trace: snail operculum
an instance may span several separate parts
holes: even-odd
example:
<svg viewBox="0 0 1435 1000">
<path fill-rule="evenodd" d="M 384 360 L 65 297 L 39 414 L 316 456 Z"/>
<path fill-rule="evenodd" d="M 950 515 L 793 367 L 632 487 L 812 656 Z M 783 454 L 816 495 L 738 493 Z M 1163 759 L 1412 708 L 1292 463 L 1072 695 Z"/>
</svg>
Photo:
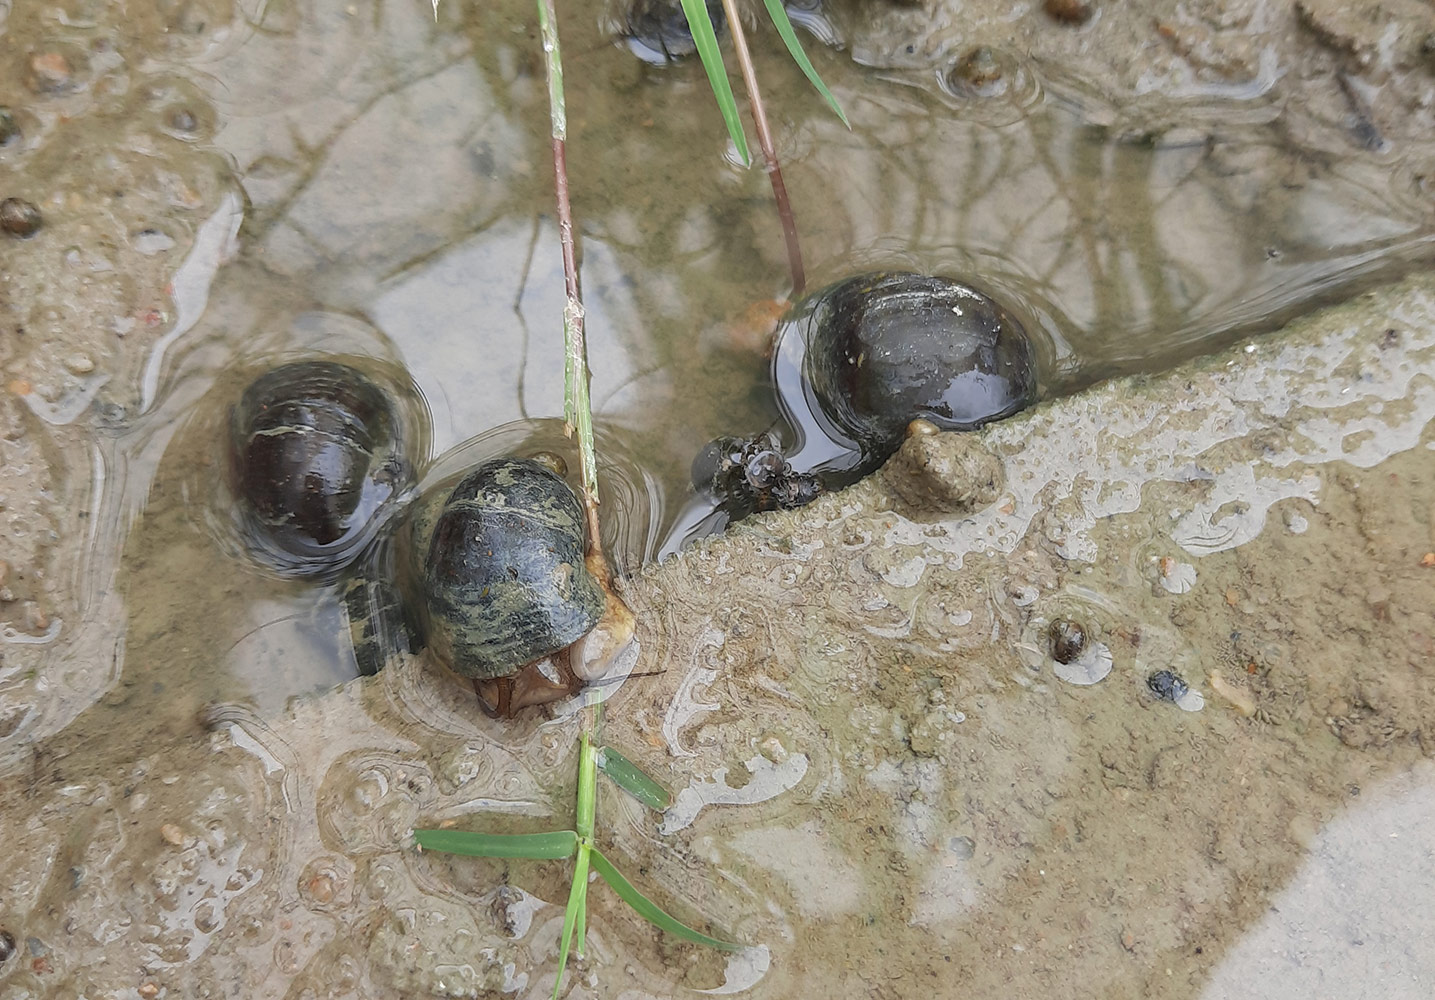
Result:
<svg viewBox="0 0 1435 1000">
<path fill-rule="evenodd" d="M 339 569 L 357 554 L 379 509 L 399 491 L 406 476 L 399 421 L 388 395 L 358 369 L 332 361 L 304 361 L 284 365 L 263 374 L 247 387 L 231 413 L 233 487 L 240 500 L 252 549 L 278 569 L 305 575 Z"/>
</svg>

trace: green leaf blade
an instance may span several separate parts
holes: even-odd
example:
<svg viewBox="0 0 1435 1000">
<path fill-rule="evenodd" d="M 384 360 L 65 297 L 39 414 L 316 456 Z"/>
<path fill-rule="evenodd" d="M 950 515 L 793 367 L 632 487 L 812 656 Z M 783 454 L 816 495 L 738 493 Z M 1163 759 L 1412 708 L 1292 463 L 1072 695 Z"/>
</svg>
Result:
<svg viewBox="0 0 1435 1000">
<path fill-rule="evenodd" d="M 769 16 L 792 57 L 809 81 L 824 99 L 843 123 L 850 130 L 850 123 L 840 105 L 822 80 L 803 49 L 783 5 L 782 0 L 764 0 Z"/>
<path fill-rule="evenodd" d="M 666 810 L 671 804 L 671 795 L 666 789 L 622 754 L 610 747 L 605 747 L 598 750 L 597 767 L 621 788 L 644 805 L 659 812 Z"/>
<path fill-rule="evenodd" d="M 750 164 L 751 158 L 735 99 L 727 75 L 711 18 L 703 0 L 680 0 L 696 48 L 728 131 L 745 165 Z"/>
<path fill-rule="evenodd" d="M 688 926 L 667 913 L 646 897 L 623 876 L 595 847 L 590 850 L 592 867 L 635 912 L 659 928 L 685 940 L 719 950 L 733 952 L 742 950 L 745 946 L 714 938 Z"/>
<path fill-rule="evenodd" d="M 445 829 L 423 829 L 414 831 L 415 840 L 422 849 L 474 857 L 501 859 L 556 860 L 571 857 L 578 845 L 578 837 L 574 831 L 558 831 L 529 834 L 504 835 Z"/>
<path fill-rule="evenodd" d="M 590 850 L 585 843 L 579 849 L 569 898 L 566 908 L 560 943 L 557 973 L 552 1000 L 557 1000 L 575 930 L 580 922 L 586 925 L 586 899 Z"/>
</svg>

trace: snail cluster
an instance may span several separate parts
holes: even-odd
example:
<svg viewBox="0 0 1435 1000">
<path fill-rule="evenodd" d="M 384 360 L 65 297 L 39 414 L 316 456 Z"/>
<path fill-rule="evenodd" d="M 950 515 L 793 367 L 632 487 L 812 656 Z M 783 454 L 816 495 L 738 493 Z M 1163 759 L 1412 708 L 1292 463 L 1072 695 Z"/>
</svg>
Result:
<svg viewBox="0 0 1435 1000">
<path fill-rule="evenodd" d="M 590 564 L 583 511 L 556 456 L 508 457 L 489 461 L 407 503 L 411 466 L 403 454 L 404 435 L 389 394 L 356 368 L 330 361 L 302 361 L 267 371 L 248 386 L 231 412 L 231 480 L 248 546 L 266 564 L 287 575 L 330 577 L 368 556 L 370 576 L 352 580 L 346 592 L 361 670 L 373 672 L 365 657 L 384 659 L 384 638 L 399 640 L 400 648 L 426 646 L 453 672 L 472 680 L 484 708 L 499 716 L 563 697 L 603 674 L 633 634 L 631 617 L 612 593 L 603 566 Z M 396 540 L 378 534 L 404 505 Z M 386 545 L 398 541 L 397 559 Z M 389 615 L 380 628 L 373 616 Z"/>
<path fill-rule="evenodd" d="M 250 552 L 285 575 L 332 578 L 351 572 L 345 593 L 361 671 L 372 672 L 386 658 L 385 635 L 404 650 L 426 647 L 451 671 L 472 681 L 483 708 L 499 716 L 563 697 L 603 677 L 633 636 L 633 617 L 618 598 L 560 458 L 543 454 L 494 457 L 413 497 L 410 433 L 394 404 L 395 393 L 352 365 L 327 359 L 288 363 L 256 377 L 232 408 L 230 480 Z M 882 272 L 845 279 L 800 302 L 785 335 L 800 338 L 802 378 L 797 389 L 830 437 L 851 446 L 849 470 L 870 471 L 892 454 L 915 419 L 946 429 L 972 429 L 1029 405 L 1036 393 L 1031 344 L 1017 319 L 987 295 L 957 281 L 906 272 Z M 822 471 L 790 462 L 776 434 L 768 432 L 751 437 L 727 436 L 708 443 L 692 464 L 694 487 L 732 521 L 759 511 L 803 506 L 827 486 Z M 779 390 L 779 405 L 789 413 L 799 404 Z M 1054 640 L 1079 647 L 1080 633 Z"/>
</svg>

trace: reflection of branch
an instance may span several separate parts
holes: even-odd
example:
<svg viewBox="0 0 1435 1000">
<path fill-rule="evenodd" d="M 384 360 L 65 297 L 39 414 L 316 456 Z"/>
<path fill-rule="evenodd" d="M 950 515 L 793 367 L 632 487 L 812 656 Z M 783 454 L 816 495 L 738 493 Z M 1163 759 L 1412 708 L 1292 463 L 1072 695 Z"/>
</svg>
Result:
<svg viewBox="0 0 1435 1000">
<path fill-rule="evenodd" d="M 256 238 L 262 238 L 287 215 L 294 204 L 318 176 L 326 160 L 325 154 L 340 136 L 391 94 L 437 76 L 471 57 L 468 52 L 459 57 L 441 64 L 435 68 L 397 81 L 394 86 L 382 89 L 361 103 L 352 113 L 341 118 L 329 136 L 318 144 L 309 145 L 303 141 L 294 122 L 289 122 L 291 140 L 299 150 L 301 161 L 308 157 L 307 166 L 301 171 L 294 187 L 278 201 L 262 213 L 266 218 L 261 222 L 257 216 L 251 230 Z"/>
<path fill-rule="evenodd" d="M 731 31 L 736 56 L 741 71 L 761 149 L 782 225 L 793 284 L 792 297 L 800 296 L 805 289 L 805 271 L 794 217 L 771 135 L 750 53 L 735 0 L 722 0 L 725 14 Z"/>
</svg>

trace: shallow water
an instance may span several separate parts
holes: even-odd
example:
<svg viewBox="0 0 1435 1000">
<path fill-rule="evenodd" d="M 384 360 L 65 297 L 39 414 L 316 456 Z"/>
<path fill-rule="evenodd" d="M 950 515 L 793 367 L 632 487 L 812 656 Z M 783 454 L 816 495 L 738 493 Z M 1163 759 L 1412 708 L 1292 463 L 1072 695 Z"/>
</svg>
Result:
<svg viewBox="0 0 1435 1000">
<path fill-rule="evenodd" d="M 415 386 L 406 403 L 426 429 L 413 457 L 427 481 L 517 441 L 554 441 L 561 404 L 561 272 L 551 211 L 545 92 L 528 4 L 442 5 L 436 25 L 420 5 L 231 4 L 217 0 L 170 6 L 132 21 L 80 1 L 2 22 L 8 52 L 67 51 L 80 79 L 72 93 L 35 94 L 22 58 L 6 69 L 30 145 L 0 153 L 52 187 L 33 196 L 72 198 L 153 176 L 168 198 L 135 217 L 107 208 L 120 233 L 65 231 L 72 244 L 6 244 L 4 266 L 17 275 L 43 252 L 45 276 L 72 252 L 87 265 L 84 302 L 163 288 L 157 338 L 50 378 L 38 363 L 19 423 L 40 453 L 68 510 L 47 530 L 53 621 L 11 631 L 1 672 L 0 768 L 39 775 L 52 754 L 84 782 L 173 741 L 196 746 L 201 715 L 260 763 L 232 781 L 232 797 L 170 806 L 224 814 L 234 830 L 290 795 L 285 780 L 308 781 L 326 833 L 295 832 L 367 867 L 398 863 L 447 901 L 487 899 L 490 887 L 442 888 L 464 869 L 381 859 L 397 831 L 332 827 L 369 780 L 397 788 L 405 764 L 374 759 L 383 729 L 409 754 L 420 724 L 446 731 L 456 768 L 490 768 L 477 747 L 503 743 L 518 781 L 488 796 L 532 816 L 568 778 L 563 729 L 494 736 L 448 704 L 449 723 L 417 722 L 455 694 L 396 679 L 395 716 L 362 723 L 346 767 L 288 762 L 255 736 L 294 698 L 354 676 L 335 589 L 279 580 L 246 558 L 234 536 L 218 458 L 225 413 L 249 373 L 292 356 L 362 354 L 407 371 Z M 1111 96 L 1007 56 L 1008 90 L 983 100 L 944 80 L 945 53 L 916 69 L 867 70 L 826 49 L 812 55 L 853 121 L 851 132 L 829 115 L 765 32 L 756 47 L 814 286 L 866 268 L 898 266 L 964 275 L 1011 302 L 1037 340 L 1045 393 L 1064 394 L 1116 373 L 1159 370 L 1426 258 L 1433 222 L 1400 150 L 1342 155 L 1302 144 L 1272 94 L 1181 103 L 1176 124 L 1134 131 L 1118 123 Z M 763 171 L 735 166 L 699 68 L 642 66 L 581 15 L 564 20 L 575 210 L 580 221 L 596 407 L 608 469 L 610 545 L 631 572 L 669 543 L 685 502 L 690 458 L 714 435 L 758 433 L 776 420 L 763 344 L 768 300 L 789 295 L 781 238 Z M 702 850 L 726 842 L 719 887 L 679 869 L 649 874 L 713 918 L 767 939 L 820 916 L 801 901 L 825 876 L 803 853 L 830 836 L 832 867 L 859 853 L 850 830 L 820 811 L 788 831 L 780 805 L 703 831 Z M 757 804 L 813 774 L 836 783 L 841 765 L 813 759 L 820 722 L 805 717 L 741 779 L 694 767 L 689 800 Z M 704 989 L 746 973 L 683 952 L 684 972 L 626 941 L 608 954 L 643 953 L 635 980 L 657 994 L 687 976 Z M 682 757 L 707 679 L 650 710 L 652 743 Z M 669 636 L 702 632 L 652 606 L 647 649 L 678 664 L 718 670 L 722 645 L 672 650 Z M 918 765 L 870 779 L 917 826 L 940 781 Z M 781 727 L 783 679 L 764 677 L 754 720 L 704 723 L 707 754 L 732 732 Z M 758 917 L 760 892 L 739 882 L 740 855 L 780 869 L 790 892 L 780 918 Z M 206 879 L 236 898 L 262 880 L 262 863 L 243 868 L 217 844 Z M 131 244 L 162 276 L 97 267 L 110 239 Z M 41 295 L 31 325 L 62 354 L 76 337 Z M 742 628 L 769 632 L 776 656 L 786 621 L 755 604 Z M 969 896 L 946 886 L 915 923 L 931 922 Z M 436 801 L 419 787 L 397 825 L 431 815 Z M 316 710 L 336 732 L 363 696 Z M 552 900 L 562 890 L 552 872 L 524 891 Z M 856 922 L 861 893 L 831 903 Z M 279 898 L 311 882 L 286 869 Z M 281 865 L 310 855 L 269 845 Z M 194 960 L 209 933 L 189 938 Z"/>
</svg>

